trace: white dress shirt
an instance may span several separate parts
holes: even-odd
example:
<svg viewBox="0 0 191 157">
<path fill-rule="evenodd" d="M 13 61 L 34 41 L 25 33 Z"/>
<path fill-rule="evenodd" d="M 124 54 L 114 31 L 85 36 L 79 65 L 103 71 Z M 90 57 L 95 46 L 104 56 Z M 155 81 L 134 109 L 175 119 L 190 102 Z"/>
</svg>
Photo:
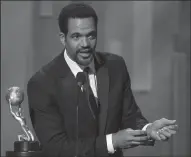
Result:
<svg viewBox="0 0 191 157">
<path fill-rule="evenodd" d="M 65 49 L 64 53 L 64 57 L 66 61 L 66 62 L 71 70 L 74 76 L 76 77 L 78 72 L 83 72 L 83 67 L 80 67 L 76 62 L 71 59 L 70 58 L 67 53 L 66 49 Z M 95 97 L 98 98 L 97 91 L 97 79 L 95 74 L 95 70 L 94 59 L 89 65 L 89 66 L 94 73 L 89 74 L 89 79 L 91 88 Z M 112 142 L 112 134 L 108 134 L 107 136 L 106 134 L 106 138 L 107 148 L 109 153 L 113 153 L 115 152 Z M 145 125 L 142 130 L 146 130 L 146 128 L 150 123 L 146 125 Z"/>
</svg>

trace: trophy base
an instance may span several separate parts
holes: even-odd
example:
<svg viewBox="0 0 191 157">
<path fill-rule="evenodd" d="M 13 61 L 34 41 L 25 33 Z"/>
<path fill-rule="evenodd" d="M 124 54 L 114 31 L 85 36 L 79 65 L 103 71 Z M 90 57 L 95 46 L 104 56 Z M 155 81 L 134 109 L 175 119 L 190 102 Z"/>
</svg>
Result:
<svg viewBox="0 0 191 157">
<path fill-rule="evenodd" d="M 32 152 L 34 151 L 28 152 L 21 152 L 7 151 L 6 153 L 6 157 L 41 157 L 41 152 L 40 151 L 36 151 Z"/>
<path fill-rule="evenodd" d="M 6 153 L 6 157 L 39 157 L 41 156 L 40 145 L 38 141 L 15 141 L 14 144 L 14 151 L 7 151 Z"/>
</svg>

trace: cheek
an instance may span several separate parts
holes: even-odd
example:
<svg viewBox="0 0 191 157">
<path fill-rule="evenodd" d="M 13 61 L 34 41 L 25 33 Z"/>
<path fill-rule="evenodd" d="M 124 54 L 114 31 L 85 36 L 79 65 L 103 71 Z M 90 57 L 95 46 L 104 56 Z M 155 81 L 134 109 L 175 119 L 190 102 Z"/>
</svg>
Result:
<svg viewBox="0 0 191 157">
<path fill-rule="evenodd" d="M 94 40 L 90 42 L 92 48 L 95 48 L 97 43 L 97 40 Z"/>
<path fill-rule="evenodd" d="M 71 42 L 69 42 L 66 44 L 66 48 L 72 52 L 73 53 L 77 52 L 76 51 L 78 46 L 77 47 L 77 43 Z"/>
</svg>

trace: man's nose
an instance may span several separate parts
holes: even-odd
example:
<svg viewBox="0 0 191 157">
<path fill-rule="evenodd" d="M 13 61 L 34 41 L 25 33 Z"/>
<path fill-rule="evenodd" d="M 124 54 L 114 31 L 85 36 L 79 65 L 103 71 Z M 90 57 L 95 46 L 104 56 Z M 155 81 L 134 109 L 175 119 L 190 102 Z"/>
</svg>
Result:
<svg viewBox="0 0 191 157">
<path fill-rule="evenodd" d="M 84 47 L 88 47 L 89 46 L 89 42 L 88 38 L 84 37 L 85 38 L 82 38 L 81 42 L 81 46 Z"/>
</svg>

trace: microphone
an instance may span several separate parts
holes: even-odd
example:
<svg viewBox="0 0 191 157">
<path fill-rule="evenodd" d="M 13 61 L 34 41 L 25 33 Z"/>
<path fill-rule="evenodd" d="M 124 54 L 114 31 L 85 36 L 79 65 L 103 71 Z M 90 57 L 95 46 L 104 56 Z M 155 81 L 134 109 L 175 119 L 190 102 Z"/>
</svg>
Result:
<svg viewBox="0 0 191 157">
<path fill-rule="evenodd" d="M 76 77 L 77 81 L 77 83 L 80 87 L 81 89 L 86 81 L 86 76 L 84 72 L 78 72 Z"/>
<path fill-rule="evenodd" d="M 86 76 L 84 72 L 78 72 L 76 77 L 77 83 L 80 88 L 78 92 L 78 97 L 76 109 L 76 127 L 77 125 L 76 129 L 77 127 L 76 132 L 76 157 L 78 156 L 78 145 L 79 131 L 78 132 L 79 126 L 79 119 L 78 121 L 79 115 L 79 102 L 80 96 L 79 98 L 81 88 L 83 91 L 83 86 L 86 81 Z"/>
</svg>

